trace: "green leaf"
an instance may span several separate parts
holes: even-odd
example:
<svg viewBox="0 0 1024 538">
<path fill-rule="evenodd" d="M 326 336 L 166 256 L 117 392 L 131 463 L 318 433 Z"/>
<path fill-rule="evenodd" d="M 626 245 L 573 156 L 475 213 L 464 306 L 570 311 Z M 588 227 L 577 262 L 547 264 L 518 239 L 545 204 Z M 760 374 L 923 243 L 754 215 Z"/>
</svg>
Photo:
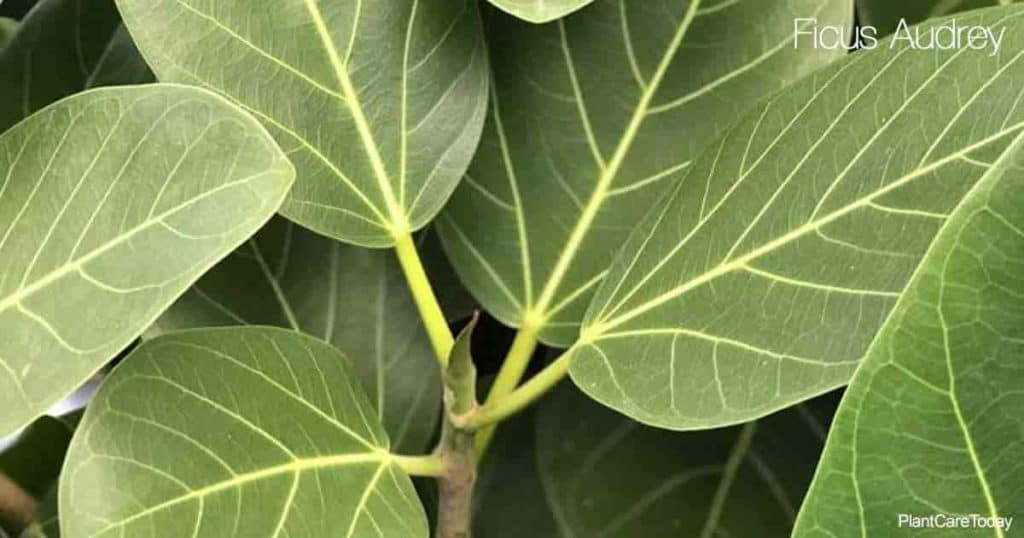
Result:
<svg viewBox="0 0 1024 538">
<path fill-rule="evenodd" d="M 37 2 L 37 0 L 0 0 L 0 16 L 4 17 L 8 17 L 16 19 L 21 19 Z"/>
<path fill-rule="evenodd" d="M 588 301 L 628 233 L 668 186 L 678 182 L 688 163 L 712 137 L 762 97 L 835 58 L 835 52 L 792 47 L 793 17 L 817 15 L 822 23 L 849 24 L 852 16 L 849 2 L 842 0 L 750 0 L 709 3 L 679 1 L 671 5 L 647 1 L 599 0 L 584 10 L 550 25 L 535 26 L 492 11 L 488 30 L 494 74 L 492 107 L 483 142 L 467 176 L 438 222 L 442 239 L 460 276 L 484 307 L 507 325 L 539 330 L 543 342 L 565 348 L 575 340 Z"/>
<path fill-rule="evenodd" d="M 42 0 L 22 21 L 19 32 L 0 53 L 0 98 L 0 133 L 37 110 L 63 97 L 98 86 L 148 82 L 152 79 L 148 69 L 121 25 L 113 0 L 93 0 L 85 9 L 79 0 Z"/>
<path fill-rule="evenodd" d="M 586 6 L 595 0 L 489 0 L 492 5 L 510 14 L 532 23 L 546 23 L 565 16 Z"/>
<path fill-rule="evenodd" d="M 895 31 L 902 17 L 911 25 L 925 20 L 950 14 L 979 8 L 995 6 L 1006 2 L 1000 0 L 856 0 L 856 7 L 859 19 L 862 24 L 874 26 L 878 29 L 877 37 L 887 36 Z"/>
<path fill-rule="evenodd" d="M 810 493 L 802 509 L 795 537 L 856 533 L 863 537 L 890 536 L 914 531 L 898 528 L 896 514 L 978 514 L 984 516 L 1014 516 L 1024 511 L 1024 496 L 1020 487 L 1024 479 L 1024 431 L 1020 423 L 1024 354 L 1024 154 L 1007 150 L 948 221 L 851 383 L 842 403 Z M 979 529 L 975 535 L 959 530 L 957 536 L 1005 536 L 990 529 Z M 1023 134 L 1013 144 L 1024 148 Z"/>
<path fill-rule="evenodd" d="M 58 510 L 58 493 L 56 484 L 44 495 L 40 502 L 39 509 L 38 521 L 33 523 L 23 530 L 19 536 L 21 538 L 60 538 Z"/>
<path fill-rule="evenodd" d="M 486 61 L 475 0 L 419 0 L 359 2 L 348 0 L 280 0 L 268 3 L 243 0 L 117 0 L 127 25 L 160 79 L 202 85 L 224 93 L 262 119 L 292 159 L 299 173 L 296 185 L 281 213 L 305 227 L 347 242 L 374 247 L 393 246 L 395 235 L 424 227 L 441 208 L 460 179 L 477 144 L 486 106 Z"/>
<path fill-rule="evenodd" d="M 1007 32 L 999 55 L 967 49 L 940 51 L 881 47 L 822 70 L 769 100 L 733 127 L 693 165 L 688 175 L 644 219 L 621 251 L 588 311 L 580 341 L 574 348 L 569 371 L 577 385 L 594 398 L 643 422 L 674 429 L 710 428 L 750 420 L 847 383 L 949 213 L 1024 127 L 1024 108 L 1016 105 L 1024 79 L 1019 60 L 1024 56 L 1024 9 L 999 8 L 957 18 L 960 24 L 988 25 Z"/>
<path fill-rule="evenodd" d="M 480 468 L 476 489 L 474 520 L 474 536 L 478 538 L 520 538 L 524 537 L 551 538 L 562 536 L 549 504 L 546 499 L 537 464 L 537 454 L 535 438 L 536 420 L 534 409 L 530 409 L 503 422 Z"/>
<path fill-rule="evenodd" d="M 12 39 L 17 30 L 19 24 L 16 20 L 4 17 L 0 17 L 0 53 Z"/>
<path fill-rule="evenodd" d="M 149 332 L 153 335 L 189 328 L 247 324 L 293 327 L 327 341 L 353 359 L 356 375 L 369 395 L 397 449 L 409 453 L 424 450 L 434 434 L 441 405 L 441 383 L 437 362 L 394 253 L 349 246 L 306 230 L 282 218 L 275 218 L 258 234 L 209 272 L 159 319 Z M 425 233 L 418 238 L 422 255 L 443 306 L 452 320 L 468 315 L 463 291 L 456 283 L 434 237 Z"/>
<path fill-rule="evenodd" d="M 294 169 L 260 124 L 221 98 L 204 90 L 179 86 L 153 85 L 140 87 L 93 90 L 62 101 L 37 113 L 0 136 L 0 335 L 0 434 L 10 432 L 29 422 L 74 389 L 135 338 L 194 281 L 269 219 L 293 182 Z"/>
<path fill-rule="evenodd" d="M 303 334 L 280 329 L 245 327 L 189 331 L 163 336 L 143 344 L 116 369 L 94 398 L 73 440 L 61 482 L 62 529 L 67 536 L 132 536 L 216 538 L 227 536 L 361 537 L 366 536 L 427 537 L 426 519 L 408 476 L 393 462 L 385 432 L 344 356 L 327 344 Z"/>
<path fill-rule="evenodd" d="M 562 531 L 557 536 L 601 536 L 612 538 L 693 536 L 706 538 L 723 536 L 771 538 L 789 536 L 799 503 L 811 481 L 837 399 L 827 396 L 762 420 L 737 427 L 702 432 L 680 433 L 646 427 L 592 402 L 570 385 L 563 385 L 538 407 L 537 454 L 539 470 L 549 504 Z"/>
</svg>

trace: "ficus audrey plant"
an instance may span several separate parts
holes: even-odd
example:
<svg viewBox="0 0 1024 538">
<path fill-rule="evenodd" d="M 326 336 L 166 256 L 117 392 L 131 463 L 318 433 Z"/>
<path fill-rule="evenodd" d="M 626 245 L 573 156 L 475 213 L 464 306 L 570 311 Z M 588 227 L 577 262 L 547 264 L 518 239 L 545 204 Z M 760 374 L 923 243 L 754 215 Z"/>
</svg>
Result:
<svg viewBox="0 0 1024 538">
<path fill-rule="evenodd" d="M 0 536 L 131 537 L 539 537 L 1009 536 L 1024 503 L 1024 8 L 1005 2 L 800 0 L 10 0 L 0 10 L 0 437 Z M 869 33 L 878 41 L 857 51 L 851 36 Z"/>
</svg>

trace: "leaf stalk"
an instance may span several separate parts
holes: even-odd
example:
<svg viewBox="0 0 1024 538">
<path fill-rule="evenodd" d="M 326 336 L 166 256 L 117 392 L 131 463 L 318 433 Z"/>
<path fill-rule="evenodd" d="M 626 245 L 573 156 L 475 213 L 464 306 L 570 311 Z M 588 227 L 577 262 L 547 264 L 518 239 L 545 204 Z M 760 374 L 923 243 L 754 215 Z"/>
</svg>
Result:
<svg viewBox="0 0 1024 538">
<path fill-rule="evenodd" d="M 518 332 L 493 384 L 485 401 L 485 406 L 492 405 L 509 395 L 520 384 L 538 344 L 538 334 L 541 324 L 532 322 L 528 315 L 522 327 Z M 497 423 L 483 428 L 477 434 L 475 445 L 476 454 L 478 459 L 483 457 L 495 433 Z"/>
<path fill-rule="evenodd" d="M 445 471 L 444 461 L 439 455 L 411 456 L 407 456 L 391 454 L 390 457 L 392 461 L 407 473 L 412 476 L 435 477 L 441 476 Z"/>
<path fill-rule="evenodd" d="M 475 412 L 465 417 L 456 425 L 460 428 L 470 430 L 478 430 L 499 422 L 524 409 L 556 386 L 568 373 L 572 352 L 571 348 L 517 389 L 513 391 L 506 396 L 485 405 Z"/>
<path fill-rule="evenodd" d="M 436 357 L 443 370 L 446 368 L 454 340 L 446 319 L 436 297 L 416 248 L 411 232 L 403 232 L 394 234 L 395 244 L 395 251 L 410 290 L 416 304 Z"/>
</svg>

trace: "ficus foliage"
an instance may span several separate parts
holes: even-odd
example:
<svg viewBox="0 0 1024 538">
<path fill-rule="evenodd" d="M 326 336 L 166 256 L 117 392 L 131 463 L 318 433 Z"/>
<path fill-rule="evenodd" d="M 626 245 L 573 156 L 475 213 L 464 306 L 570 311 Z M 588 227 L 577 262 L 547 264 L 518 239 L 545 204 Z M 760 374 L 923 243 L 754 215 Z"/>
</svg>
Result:
<svg viewBox="0 0 1024 538">
<path fill-rule="evenodd" d="M 1005 2 L 891 2 L 884 0 L 13 0 L 0 5 L 0 438 L 0 536 L 576 537 L 890 536 L 939 530 L 900 527 L 899 515 L 1013 516 L 1024 509 L 1024 429 L 1019 416 L 1024 373 L 1024 8 Z M 998 51 L 929 47 L 888 40 L 872 50 L 832 50 L 794 39 L 794 31 L 874 25 L 885 36 L 902 16 L 926 33 L 951 23 L 988 27 L 1003 36 Z M 954 535 L 1007 536 L 1009 529 L 978 527 Z"/>
</svg>

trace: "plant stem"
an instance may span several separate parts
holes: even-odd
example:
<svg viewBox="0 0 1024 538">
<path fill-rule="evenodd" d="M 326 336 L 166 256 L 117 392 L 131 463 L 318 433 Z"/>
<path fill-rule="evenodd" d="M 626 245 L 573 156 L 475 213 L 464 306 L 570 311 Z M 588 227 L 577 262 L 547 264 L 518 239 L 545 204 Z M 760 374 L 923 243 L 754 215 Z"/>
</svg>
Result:
<svg viewBox="0 0 1024 538">
<path fill-rule="evenodd" d="M 36 500 L 5 474 L 0 473 L 0 518 L 12 522 L 16 527 L 16 531 L 22 530 L 35 521 L 38 515 L 38 504 Z"/>
<path fill-rule="evenodd" d="M 410 475 L 414 476 L 437 477 L 441 476 L 444 472 L 444 459 L 437 455 L 415 456 L 405 456 L 391 454 L 392 461 Z"/>
<path fill-rule="evenodd" d="M 526 322 L 518 332 L 485 401 L 485 407 L 495 403 L 513 392 L 519 384 L 527 369 L 531 358 L 538 344 L 538 324 Z M 494 436 L 497 424 L 486 426 L 477 432 L 475 447 L 477 459 L 481 459 Z"/>
<path fill-rule="evenodd" d="M 469 538 L 471 533 L 472 513 L 472 504 L 477 467 L 477 459 L 475 453 L 475 432 L 456 427 L 456 421 L 478 409 L 476 397 L 476 372 L 471 353 L 471 339 L 480 315 L 474 314 L 470 321 L 455 340 L 449 365 L 443 377 L 445 385 L 445 415 L 441 441 L 437 451 L 444 463 L 444 473 L 438 477 L 439 496 L 437 534 L 438 538 Z"/>
<path fill-rule="evenodd" d="M 567 375 L 571 357 L 571 348 L 520 387 L 504 397 L 485 405 L 475 412 L 468 415 L 458 426 L 465 429 L 480 429 L 499 422 L 520 411 L 545 394 Z"/>
<path fill-rule="evenodd" d="M 395 234 L 395 250 L 407 282 L 416 304 L 438 361 L 443 368 L 447 366 L 449 353 L 453 344 L 453 338 L 445 317 L 440 307 L 420 259 L 410 232 Z"/>
</svg>

